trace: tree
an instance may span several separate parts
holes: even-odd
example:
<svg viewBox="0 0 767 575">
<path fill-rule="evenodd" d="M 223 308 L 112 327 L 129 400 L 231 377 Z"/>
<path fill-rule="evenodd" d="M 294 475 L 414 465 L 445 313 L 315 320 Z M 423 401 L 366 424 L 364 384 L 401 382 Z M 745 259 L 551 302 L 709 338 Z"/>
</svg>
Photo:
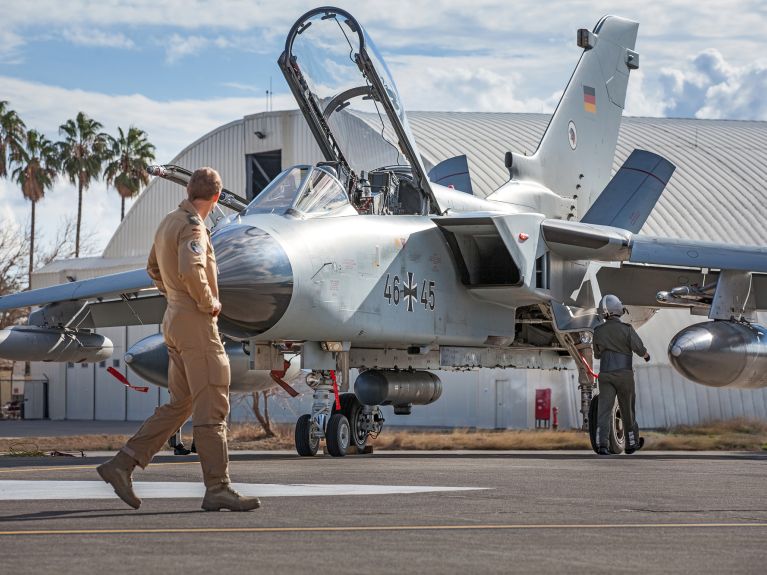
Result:
<svg viewBox="0 0 767 575">
<path fill-rule="evenodd" d="M 22 291 L 25 287 L 27 276 L 24 264 L 29 250 L 28 234 L 18 233 L 22 230 L 17 229 L 13 220 L 2 218 L 0 222 L 0 297 Z M 0 311 L 0 329 L 16 323 L 25 317 L 27 312 L 25 308 Z"/>
<path fill-rule="evenodd" d="M 125 211 L 125 200 L 136 196 L 149 181 L 149 176 L 146 170 L 148 163 L 155 159 L 154 151 L 155 147 L 148 141 L 146 132 L 131 125 L 126 136 L 122 128 L 118 127 L 119 138 L 108 137 L 109 148 L 106 157 L 107 164 L 103 174 L 108 185 L 113 185 L 121 197 L 121 222 L 124 217 Z"/>
<path fill-rule="evenodd" d="M 58 153 L 55 145 L 36 130 L 28 130 L 26 135 L 24 144 L 17 167 L 13 171 L 12 177 L 21 187 L 23 195 L 32 202 L 28 277 L 31 287 L 31 274 L 34 268 L 35 213 L 36 203 L 44 197 L 45 191 L 51 189 L 58 174 Z"/>
<path fill-rule="evenodd" d="M 13 163 L 19 160 L 24 138 L 25 130 L 25 125 L 16 112 L 12 110 L 8 109 L 8 101 L 3 101 L 0 101 L 0 177 L 6 177 L 12 167 Z"/>
<path fill-rule="evenodd" d="M 268 400 L 271 390 L 265 390 L 267 391 L 259 392 L 255 391 L 251 393 L 252 401 L 252 410 L 259 423 L 264 431 L 267 438 L 276 436 L 271 426 L 271 421 L 269 413 Z M 260 396 L 263 397 L 264 403 L 264 411 L 262 415 L 260 407 Z"/>
<path fill-rule="evenodd" d="M 79 257 L 83 191 L 88 189 L 91 182 L 99 178 L 107 147 L 107 135 L 101 131 L 102 124 L 90 118 L 84 112 L 79 112 L 74 120 L 70 119 L 59 127 L 59 133 L 64 136 L 64 140 L 58 143 L 59 154 L 62 171 L 68 176 L 70 183 L 78 185 L 78 204 L 75 249 L 75 257 Z"/>
</svg>

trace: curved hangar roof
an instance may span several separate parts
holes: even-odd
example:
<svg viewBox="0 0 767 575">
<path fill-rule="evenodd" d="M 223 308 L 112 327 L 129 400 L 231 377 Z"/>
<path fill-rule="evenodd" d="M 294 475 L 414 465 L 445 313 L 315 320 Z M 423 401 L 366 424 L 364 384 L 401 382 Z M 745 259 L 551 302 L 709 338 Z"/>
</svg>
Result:
<svg viewBox="0 0 767 575">
<path fill-rule="evenodd" d="M 676 172 L 642 231 L 648 234 L 744 244 L 764 244 L 767 216 L 766 187 L 760 173 L 767 164 L 767 122 L 626 117 L 622 122 L 614 165 L 616 171 L 634 148 L 647 149 L 666 157 L 677 166 Z M 413 112 L 408 116 L 427 168 L 447 158 L 464 153 L 468 156 L 475 194 L 487 195 L 509 179 L 502 160 L 506 151 L 530 155 L 535 149 L 551 117 L 547 114 L 448 112 Z M 283 111 L 251 115 L 220 127 L 191 144 L 171 162 L 192 169 L 204 165 L 214 166 L 220 171 L 226 187 L 240 194 L 246 188 L 245 154 L 281 149 L 283 167 L 299 163 L 313 163 L 323 158 L 298 111 Z M 134 204 L 105 249 L 104 257 L 140 256 L 148 253 L 156 227 L 163 215 L 174 208 L 184 196 L 184 190 L 173 183 L 155 179 Z"/>
</svg>

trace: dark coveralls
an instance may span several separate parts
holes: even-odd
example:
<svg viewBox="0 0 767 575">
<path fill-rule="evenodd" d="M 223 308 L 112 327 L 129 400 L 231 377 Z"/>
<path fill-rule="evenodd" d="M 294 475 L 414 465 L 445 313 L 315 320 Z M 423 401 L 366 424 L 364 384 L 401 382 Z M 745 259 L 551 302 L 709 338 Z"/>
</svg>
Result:
<svg viewBox="0 0 767 575">
<path fill-rule="evenodd" d="M 637 446 L 639 439 L 639 430 L 635 417 L 635 384 L 632 366 L 632 352 L 642 357 L 648 353 L 642 341 L 632 326 L 621 321 L 618 316 L 610 316 L 604 323 L 595 328 L 593 341 L 594 357 L 600 359 L 598 415 L 596 433 L 597 448 L 608 447 L 612 412 L 616 396 L 617 396 L 629 448 Z"/>
</svg>

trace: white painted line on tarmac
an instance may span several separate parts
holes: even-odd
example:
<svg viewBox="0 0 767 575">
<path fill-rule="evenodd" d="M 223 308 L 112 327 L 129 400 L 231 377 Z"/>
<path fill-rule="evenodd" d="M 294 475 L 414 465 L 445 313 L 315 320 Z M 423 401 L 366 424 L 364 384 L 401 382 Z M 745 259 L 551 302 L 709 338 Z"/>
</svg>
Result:
<svg viewBox="0 0 767 575">
<path fill-rule="evenodd" d="M 263 497 L 337 496 L 360 495 L 408 494 L 438 492 L 455 492 L 488 489 L 477 487 L 418 486 L 331 484 L 268 484 L 234 483 L 231 485 L 243 495 Z M 1 480 L 0 485 L 0 501 L 88 499 L 113 499 L 117 497 L 110 486 L 102 481 L 9 480 Z M 177 498 L 200 498 L 204 496 L 205 488 L 201 482 L 134 482 L 134 490 L 139 497 L 148 499 Z"/>
</svg>

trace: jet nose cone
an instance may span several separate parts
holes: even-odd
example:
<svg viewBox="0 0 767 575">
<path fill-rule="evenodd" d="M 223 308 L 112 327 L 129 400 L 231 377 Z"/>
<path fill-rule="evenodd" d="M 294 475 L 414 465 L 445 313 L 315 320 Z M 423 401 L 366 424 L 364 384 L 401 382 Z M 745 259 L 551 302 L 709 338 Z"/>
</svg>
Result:
<svg viewBox="0 0 767 575">
<path fill-rule="evenodd" d="M 293 272 L 288 256 L 281 246 L 272 236 L 260 229 L 249 225 L 232 225 L 221 229 L 211 237 L 217 259 L 219 295 L 222 306 L 223 321 L 219 324 L 223 333 L 236 332 L 237 336 L 257 335 L 273 327 L 285 313 L 290 302 L 293 290 Z"/>
</svg>

